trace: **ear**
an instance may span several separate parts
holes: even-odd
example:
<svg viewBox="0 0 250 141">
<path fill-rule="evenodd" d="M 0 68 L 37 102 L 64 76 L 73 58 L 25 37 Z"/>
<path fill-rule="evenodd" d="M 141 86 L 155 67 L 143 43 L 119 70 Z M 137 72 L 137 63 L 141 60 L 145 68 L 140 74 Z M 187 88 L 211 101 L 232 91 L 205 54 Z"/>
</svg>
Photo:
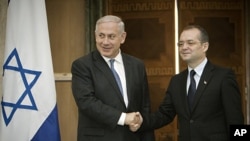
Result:
<svg viewBox="0 0 250 141">
<path fill-rule="evenodd" d="M 126 36 L 127 35 L 126 32 L 123 32 L 121 36 L 121 44 L 123 44 L 125 42 Z"/>
<path fill-rule="evenodd" d="M 208 42 L 204 42 L 206 43 L 203 43 L 202 47 L 204 52 L 206 52 L 207 51 L 209 47 L 209 43 Z"/>
</svg>

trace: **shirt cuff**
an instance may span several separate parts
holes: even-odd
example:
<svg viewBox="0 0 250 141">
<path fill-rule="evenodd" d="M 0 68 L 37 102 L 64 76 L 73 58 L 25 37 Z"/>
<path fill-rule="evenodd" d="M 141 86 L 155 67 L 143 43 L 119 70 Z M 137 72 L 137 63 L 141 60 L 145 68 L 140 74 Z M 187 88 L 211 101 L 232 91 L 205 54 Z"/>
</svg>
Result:
<svg viewBox="0 0 250 141">
<path fill-rule="evenodd" d="M 123 126 L 124 126 L 125 123 L 126 113 L 122 113 L 117 124 Z"/>
</svg>

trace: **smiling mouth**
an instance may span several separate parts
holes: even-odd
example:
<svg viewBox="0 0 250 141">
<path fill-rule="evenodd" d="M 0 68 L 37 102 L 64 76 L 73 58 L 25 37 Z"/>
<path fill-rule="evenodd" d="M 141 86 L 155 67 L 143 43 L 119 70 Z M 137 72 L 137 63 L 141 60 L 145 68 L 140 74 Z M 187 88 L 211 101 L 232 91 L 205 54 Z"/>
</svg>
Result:
<svg viewBox="0 0 250 141">
<path fill-rule="evenodd" d="M 103 47 L 103 49 L 111 49 L 111 47 Z"/>
<path fill-rule="evenodd" d="M 113 48 L 109 47 L 102 47 L 102 50 L 106 52 L 108 52 Z"/>
</svg>

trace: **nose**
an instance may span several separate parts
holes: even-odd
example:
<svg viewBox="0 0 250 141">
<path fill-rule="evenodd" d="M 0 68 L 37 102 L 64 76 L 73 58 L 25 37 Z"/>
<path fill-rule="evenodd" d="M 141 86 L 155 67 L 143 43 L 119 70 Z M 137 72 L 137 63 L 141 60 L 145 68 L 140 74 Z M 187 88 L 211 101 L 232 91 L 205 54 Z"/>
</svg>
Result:
<svg viewBox="0 0 250 141">
<path fill-rule="evenodd" d="M 109 42 L 109 38 L 107 37 L 106 36 L 103 40 L 104 45 L 105 44 L 108 44 Z"/>
</svg>

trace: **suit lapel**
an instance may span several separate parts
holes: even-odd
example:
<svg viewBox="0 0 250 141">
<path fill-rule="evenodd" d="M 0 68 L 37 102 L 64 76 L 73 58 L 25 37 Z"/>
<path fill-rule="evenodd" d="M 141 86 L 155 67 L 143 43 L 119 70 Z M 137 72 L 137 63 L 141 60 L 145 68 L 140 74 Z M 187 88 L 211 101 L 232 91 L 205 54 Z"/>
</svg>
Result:
<svg viewBox="0 0 250 141">
<path fill-rule="evenodd" d="M 124 67 L 126 82 L 127 92 L 128 102 L 128 106 L 129 108 L 129 104 L 131 96 L 131 92 L 130 92 L 133 79 L 132 76 L 133 78 L 132 74 L 133 74 L 131 67 L 132 67 L 130 62 L 127 56 L 122 53 L 121 56 L 122 54 L 122 56 Z"/>
<path fill-rule="evenodd" d="M 103 75 L 104 76 L 105 76 L 113 87 L 116 92 L 117 95 L 121 101 L 125 105 L 122 95 L 115 79 L 111 70 L 108 65 L 102 57 L 98 51 L 94 51 L 93 54 L 93 58 L 95 67 L 99 69 L 101 73 L 102 71 Z"/>
<path fill-rule="evenodd" d="M 195 97 L 194 101 L 194 105 L 192 110 L 194 110 L 197 105 L 199 100 L 203 94 L 203 92 L 206 88 L 207 85 L 212 77 L 213 73 L 212 74 L 213 65 L 209 62 L 208 61 L 204 69 L 199 82 L 196 93 L 194 99 Z"/>
<path fill-rule="evenodd" d="M 183 102 L 185 106 L 185 110 L 189 113 L 190 109 L 189 111 L 189 106 L 187 97 L 187 93 L 186 89 L 187 83 L 188 70 L 186 69 L 181 75 L 181 94 L 183 94 L 182 99 L 182 104 Z"/>
</svg>

